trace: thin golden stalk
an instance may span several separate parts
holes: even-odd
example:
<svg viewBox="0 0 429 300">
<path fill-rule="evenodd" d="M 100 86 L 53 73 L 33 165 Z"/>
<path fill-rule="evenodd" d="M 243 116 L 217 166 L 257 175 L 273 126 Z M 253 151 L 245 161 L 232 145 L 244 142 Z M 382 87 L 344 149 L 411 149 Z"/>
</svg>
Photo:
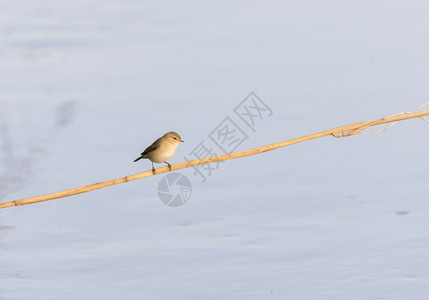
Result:
<svg viewBox="0 0 429 300">
<path fill-rule="evenodd" d="M 178 163 L 171 165 L 171 170 L 177 170 L 210 163 L 234 159 L 258 154 L 299 143 L 310 140 L 331 135 L 335 137 L 343 137 L 358 134 L 362 134 L 361 130 L 363 130 L 373 126 L 401 121 L 414 118 L 420 118 L 427 122 L 423 117 L 429 115 L 429 110 L 419 111 L 424 105 L 412 112 L 406 112 L 397 114 L 387 117 L 372 121 L 360 122 L 338 127 L 293 139 L 288 140 L 268 145 L 250 149 L 228 154 Z M 1 203 L 0 204 L 0 209 L 8 207 L 24 205 L 66 197 L 91 191 L 109 186 L 139 179 L 146 177 L 153 176 L 152 170 L 146 171 L 112 180 L 92 184 L 74 188 L 58 192 Z M 169 168 L 166 166 L 155 169 L 157 174 L 168 172 Z M 385 129 L 375 132 L 378 133 Z M 385 128 L 386 129 L 392 125 L 390 125 Z"/>
</svg>

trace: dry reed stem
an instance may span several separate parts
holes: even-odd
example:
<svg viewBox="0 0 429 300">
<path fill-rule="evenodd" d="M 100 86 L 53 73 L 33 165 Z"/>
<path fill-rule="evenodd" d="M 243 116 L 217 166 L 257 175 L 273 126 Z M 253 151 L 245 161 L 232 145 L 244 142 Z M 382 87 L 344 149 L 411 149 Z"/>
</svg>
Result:
<svg viewBox="0 0 429 300">
<path fill-rule="evenodd" d="M 251 149 L 223 155 L 173 164 L 171 166 L 172 171 L 209 163 L 234 159 L 254 155 L 284 147 L 310 140 L 331 135 L 335 137 L 343 137 L 358 134 L 362 134 L 361 130 L 363 130 L 369 127 L 414 118 L 420 118 L 428 122 L 423 116 L 429 116 L 429 110 L 418 111 L 424 106 L 429 104 L 429 102 L 411 112 L 404 112 L 380 119 L 372 121 L 360 122 L 331 129 L 316 133 L 285 141 Z M 152 170 L 147 171 L 108 181 L 96 183 L 53 193 L 8 202 L 0 203 L 0 209 L 13 206 L 17 206 L 29 204 L 56 199 L 83 193 L 109 186 L 139 179 L 146 177 L 153 176 Z M 161 174 L 169 171 L 169 168 L 166 166 L 155 169 L 157 174 Z M 374 133 L 374 134 L 382 131 L 393 125 L 393 123 L 385 128 Z"/>
</svg>

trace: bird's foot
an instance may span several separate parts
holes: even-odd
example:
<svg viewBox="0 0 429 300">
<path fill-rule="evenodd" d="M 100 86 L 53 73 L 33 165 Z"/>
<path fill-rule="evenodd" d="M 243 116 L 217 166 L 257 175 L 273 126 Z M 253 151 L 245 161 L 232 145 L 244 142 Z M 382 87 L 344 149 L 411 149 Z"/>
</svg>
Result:
<svg viewBox="0 0 429 300">
<path fill-rule="evenodd" d="M 155 176 L 156 174 L 154 167 L 153 169 L 152 167 L 152 171 Z"/>
<path fill-rule="evenodd" d="M 168 166 L 170 171 L 172 171 L 172 169 L 170 163 L 166 162 L 165 162 Z"/>
</svg>

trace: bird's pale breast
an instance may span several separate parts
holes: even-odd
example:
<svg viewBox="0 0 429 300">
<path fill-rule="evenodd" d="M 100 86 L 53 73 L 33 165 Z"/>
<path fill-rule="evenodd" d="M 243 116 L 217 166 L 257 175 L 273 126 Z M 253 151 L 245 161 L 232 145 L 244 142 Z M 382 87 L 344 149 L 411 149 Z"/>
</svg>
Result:
<svg viewBox="0 0 429 300">
<path fill-rule="evenodd" d="M 170 159 L 175 153 L 177 149 L 178 145 L 178 143 L 167 143 L 165 144 L 164 144 L 160 147 L 148 155 L 148 158 L 152 161 L 158 163 L 164 162 Z"/>
</svg>

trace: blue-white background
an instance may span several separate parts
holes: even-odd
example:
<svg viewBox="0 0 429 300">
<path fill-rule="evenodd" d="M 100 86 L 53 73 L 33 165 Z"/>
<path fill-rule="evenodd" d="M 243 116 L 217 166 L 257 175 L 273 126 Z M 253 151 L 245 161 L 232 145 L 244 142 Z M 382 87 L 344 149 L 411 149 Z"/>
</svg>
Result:
<svg viewBox="0 0 429 300">
<path fill-rule="evenodd" d="M 171 163 L 179 162 L 214 130 L 252 90 L 274 111 L 271 117 L 261 120 L 238 150 L 260 146 L 359 121 L 370 120 L 414 109 L 429 100 L 429 3 L 425 1 L 303 1 L 299 3 L 274 1 L 96 1 L 2 1 L 0 7 L 0 202 L 4 202 L 125 176 L 150 169 L 150 161 L 132 162 L 144 148 L 168 130 L 178 131 L 184 139 Z M 417 119 L 401 122 L 381 134 L 334 139 L 330 136 L 255 156 L 224 162 L 203 184 L 192 168 L 179 171 L 192 181 L 193 188 L 191 200 L 180 208 L 167 207 L 158 199 L 156 190 L 162 175 L 135 181 L 72 197 L 0 210 L 0 299 L 404 299 L 427 299 L 429 293 L 429 171 L 428 166 L 429 126 Z"/>
</svg>

